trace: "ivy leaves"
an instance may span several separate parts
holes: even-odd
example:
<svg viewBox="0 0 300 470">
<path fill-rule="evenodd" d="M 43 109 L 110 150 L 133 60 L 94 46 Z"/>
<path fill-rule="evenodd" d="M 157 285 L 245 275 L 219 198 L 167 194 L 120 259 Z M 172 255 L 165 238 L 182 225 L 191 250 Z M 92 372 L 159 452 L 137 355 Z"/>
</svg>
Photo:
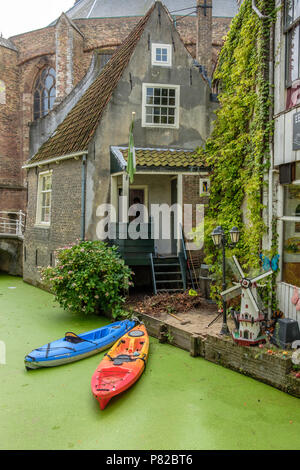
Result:
<svg viewBox="0 0 300 470">
<path fill-rule="evenodd" d="M 210 203 L 205 223 L 207 255 L 206 262 L 212 265 L 212 270 L 218 279 L 220 272 L 220 253 L 214 249 L 210 235 L 214 228 L 220 224 L 226 232 L 233 226 L 238 226 L 241 231 L 241 240 L 235 251 L 245 269 L 258 266 L 261 241 L 266 229 L 262 216 L 263 209 L 262 194 L 265 183 L 264 175 L 269 166 L 269 144 L 272 128 L 269 116 L 270 105 L 272 98 L 268 81 L 268 64 L 271 20 L 261 20 L 252 9 L 252 0 L 244 0 L 239 13 L 234 19 L 219 58 L 218 66 L 213 79 L 221 86 L 219 97 L 220 107 L 216 113 L 216 119 L 213 132 L 206 145 L 205 152 L 208 163 L 213 169 L 211 180 Z M 274 0 L 259 0 L 259 9 L 274 18 Z"/>
</svg>

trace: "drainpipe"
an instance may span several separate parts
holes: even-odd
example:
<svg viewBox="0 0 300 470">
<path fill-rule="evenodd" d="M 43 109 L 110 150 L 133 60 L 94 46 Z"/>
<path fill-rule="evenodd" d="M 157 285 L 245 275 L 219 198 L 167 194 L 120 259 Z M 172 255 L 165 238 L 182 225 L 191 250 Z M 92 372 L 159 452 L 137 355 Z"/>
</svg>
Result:
<svg viewBox="0 0 300 470">
<path fill-rule="evenodd" d="M 263 15 L 259 10 L 256 5 L 256 0 L 252 0 L 252 8 L 254 11 L 259 17 L 260 18 L 262 19 L 271 18 L 267 15 Z"/>
<path fill-rule="evenodd" d="M 269 182 L 269 249 L 271 249 L 273 235 L 272 231 L 273 215 L 273 195 L 274 173 L 274 139 L 272 135 L 270 137 L 270 159 Z M 275 37 L 275 26 L 272 22 L 270 37 L 270 51 L 269 70 L 269 74 L 270 90 L 273 95 L 273 99 L 270 105 L 270 110 L 269 119 L 272 120 L 274 113 L 274 69 L 274 55 L 275 47 L 274 43 Z"/>
<path fill-rule="evenodd" d="M 82 190 L 81 197 L 81 240 L 85 240 L 85 225 L 86 205 L 86 163 L 87 159 L 86 155 L 83 155 L 82 160 L 82 171 L 81 186 Z"/>
</svg>

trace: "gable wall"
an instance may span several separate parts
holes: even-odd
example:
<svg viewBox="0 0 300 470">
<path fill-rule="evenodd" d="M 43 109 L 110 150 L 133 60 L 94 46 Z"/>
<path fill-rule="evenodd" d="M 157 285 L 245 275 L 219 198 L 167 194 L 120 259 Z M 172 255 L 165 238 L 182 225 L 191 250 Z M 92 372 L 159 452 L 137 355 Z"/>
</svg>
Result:
<svg viewBox="0 0 300 470">
<path fill-rule="evenodd" d="M 163 11 L 160 25 L 156 9 L 151 17 L 127 67 L 113 94 L 112 98 L 106 109 L 100 125 L 90 146 L 90 152 L 88 160 L 87 205 L 86 225 L 88 238 L 96 240 L 96 229 L 98 220 L 96 216 L 97 207 L 101 204 L 109 202 L 110 196 L 110 146 L 128 146 L 129 129 L 131 121 L 131 114 L 134 110 L 136 114 L 134 130 L 134 139 L 136 147 L 172 147 L 192 149 L 202 145 L 210 132 L 210 126 L 213 115 L 209 100 L 210 94 L 210 88 L 193 65 L 193 60 L 186 50 L 175 29 L 170 23 L 168 16 Z M 141 126 L 142 112 L 142 83 L 180 85 L 180 122 L 179 129 L 161 128 L 146 128 Z M 151 66 L 151 52 L 148 48 L 148 38 L 150 34 L 150 42 L 158 42 L 170 44 L 174 41 L 175 53 L 173 49 L 173 68 Z"/>
</svg>

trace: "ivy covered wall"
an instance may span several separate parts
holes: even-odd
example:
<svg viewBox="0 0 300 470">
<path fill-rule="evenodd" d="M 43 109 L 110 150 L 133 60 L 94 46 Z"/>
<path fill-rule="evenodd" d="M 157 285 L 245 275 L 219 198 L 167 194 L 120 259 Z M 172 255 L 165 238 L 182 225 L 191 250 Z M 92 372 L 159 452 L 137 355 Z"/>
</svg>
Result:
<svg viewBox="0 0 300 470">
<path fill-rule="evenodd" d="M 213 132 L 204 149 L 208 162 L 212 166 L 210 203 L 205 221 L 206 262 L 213 266 L 212 270 L 217 274 L 221 272 L 220 251 L 214 248 L 210 234 L 216 226 L 221 225 L 227 234 L 234 225 L 241 230 L 241 239 L 234 251 L 245 269 L 258 267 L 262 244 L 262 238 L 267 229 L 263 216 L 263 191 L 268 183 L 266 176 L 270 165 L 270 143 L 272 139 L 273 122 L 270 118 L 270 107 L 273 101 L 272 90 L 269 79 L 270 41 L 272 27 L 276 14 L 274 0 L 261 0 L 256 2 L 258 9 L 269 18 L 262 19 L 252 10 L 252 0 L 245 0 L 241 6 L 239 14 L 235 17 L 220 55 L 217 69 L 214 75 L 214 80 L 219 86 L 219 97 L 220 107 L 217 112 Z"/>
</svg>

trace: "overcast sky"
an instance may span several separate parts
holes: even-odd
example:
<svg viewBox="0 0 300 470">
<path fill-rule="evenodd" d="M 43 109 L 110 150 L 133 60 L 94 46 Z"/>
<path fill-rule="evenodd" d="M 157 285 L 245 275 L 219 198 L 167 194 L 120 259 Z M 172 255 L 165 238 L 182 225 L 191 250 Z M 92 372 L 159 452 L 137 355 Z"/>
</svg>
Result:
<svg viewBox="0 0 300 470">
<path fill-rule="evenodd" d="M 5 38 L 44 27 L 48 25 L 60 15 L 64 11 L 66 11 L 74 5 L 75 0 L 4 0 L 0 0 L 1 9 L 0 22 L 0 32 Z"/>
</svg>

